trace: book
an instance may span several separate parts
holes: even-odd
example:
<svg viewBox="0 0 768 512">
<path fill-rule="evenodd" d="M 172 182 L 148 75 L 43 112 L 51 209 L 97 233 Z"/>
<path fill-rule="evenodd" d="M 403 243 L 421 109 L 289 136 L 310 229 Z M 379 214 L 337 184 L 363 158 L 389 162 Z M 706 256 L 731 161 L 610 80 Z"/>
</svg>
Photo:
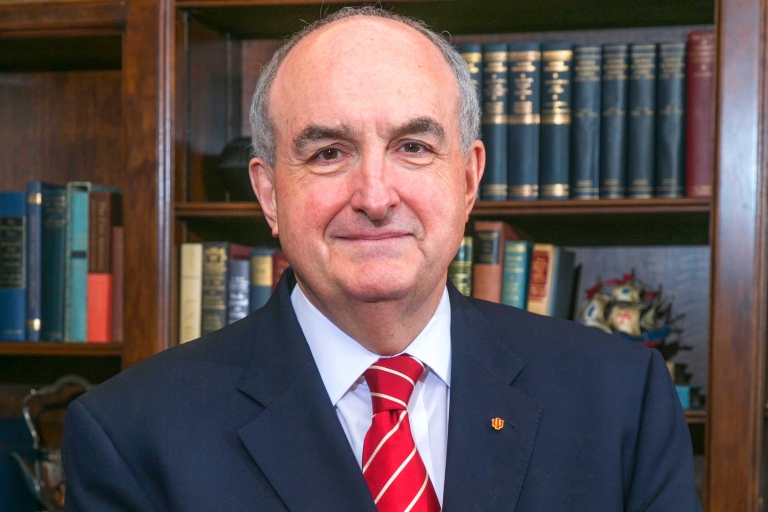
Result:
<svg viewBox="0 0 768 512">
<path fill-rule="evenodd" d="M 265 305 L 271 296 L 273 285 L 273 254 L 275 250 L 271 248 L 254 248 L 251 252 L 250 259 L 251 267 L 250 265 L 251 272 L 249 290 L 249 312 L 255 311 Z"/>
<path fill-rule="evenodd" d="M 124 257 L 123 228 L 119 226 L 112 227 L 112 279 L 113 283 L 112 306 L 112 333 L 111 338 L 113 342 L 122 342 L 124 339 Z"/>
<path fill-rule="evenodd" d="M 686 69 L 685 64 L 686 44 L 682 42 L 659 43 L 658 52 L 658 61 L 656 121 L 656 162 L 655 197 L 674 198 L 684 197 L 685 192 L 685 77 Z"/>
<path fill-rule="evenodd" d="M 526 309 L 530 262 L 533 245 L 531 242 L 519 240 L 521 241 L 505 241 L 503 272 L 502 295 L 501 303 L 507 305 L 522 309 Z"/>
<path fill-rule="evenodd" d="M 482 44 L 466 43 L 456 45 L 457 50 L 468 66 L 472 81 L 475 86 L 478 100 L 480 103 L 482 100 L 482 93 L 483 87 L 482 79 L 483 75 L 482 60 L 483 51 Z"/>
<path fill-rule="evenodd" d="M 67 224 L 66 219 L 67 213 L 66 188 L 37 181 L 31 181 L 28 185 L 28 213 L 36 220 L 31 220 L 29 232 L 28 269 L 28 338 L 32 340 L 38 339 L 50 342 L 60 342 L 64 340 L 64 308 Z"/>
<path fill-rule="evenodd" d="M 88 241 L 87 308 L 86 318 L 87 322 L 86 341 L 92 343 L 104 343 L 112 341 L 113 274 L 112 276 L 112 266 L 113 228 L 122 225 L 122 203 L 120 194 L 103 191 L 92 191 L 89 195 L 88 213 L 89 219 Z"/>
<path fill-rule="evenodd" d="M 598 199 L 599 189 L 600 106 L 602 53 L 602 47 L 594 45 L 574 46 L 572 98 L 570 185 L 570 197 L 574 199 Z"/>
<path fill-rule="evenodd" d="M 230 260 L 249 259 L 251 248 L 227 242 L 203 242 L 202 276 L 201 329 L 201 336 L 215 331 L 227 325 L 228 320 L 229 277 L 228 273 Z"/>
<path fill-rule="evenodd" d="M 509 96 L 508 100 L 509 110 L 507 132 L 508 159 L 507 164 L 508 200 L 535 200 L 539 196 L 539 140 L 541 105 L 541 44 L 523 42 L 508 44 L 509 78 Z"/>
<path fill-rule="evenodd" d="M 273 265 L 272 270 L 273 274 L 272 281 L 272 291 L 276 288 L 283 273 L 290 265 L 285 255 L 282 251 L 275 251 L 272 256 L 272 261 Z"/>
<path fill-rule="evenodd" d="M 625 193 L 626 145 L 628 72 L 628 45 L 622 44 L 603 45 L 601 87 L 600 163 L 600 197 L 611 199 L 624 197 Z"/>
<path fill-rule="evenodd" d="M 249 296 L 250 274 L 250 259 L 229 260 L 228 278 L 227 323 L 231 324 L 246 317 L 249 313 Z"/>
<path fill-rule="evenodd" d="M 0 340 L 7 341 L 26 341 L 26 328 L 27 260 L 26 256 L 27 244 L 27 194 L 23 192 L 0 192 Z"/>
<path fill-rule="evenodd" d="M 551 42 L 542 44 L 541 99 L 539 192 L 540 199 L 567 199 L 569 195 L 570 178 L 569 173 L 571 109 L 571 84 L 573 57 L 572 42 Z"/>
<path fill-rule="evenodd" d="M 656 44 L 632 44 L 629 49 L 630 77 L 628 89 L 627 152 L 627 196 L 633 198 L 652 198 L 654 189 L 655 141 L 656 76 Z"/>
<path fill-rule="evenodd" d="M 479 299 L 500 303 L 502 296 L 503 266 L 505 243 L 509 240 L 519 240 L 520 236 L 510 225 L 499 221 L 475 221 L 474 226 L 475 262 L 473 268 L 473 277 L 472 296 Z"/>
<path fill-rule="evenodd" d="M 715 160 L 714 146 L 715 130 L 715 92 L 714 73 L 716 48 L 714 29 L 693 31 L 689 33 L 687 52 L 686 141 L 686 197 L 711 197 Z"/>
<path fill-rule="evenodd" d="M 575 260 L 575 254 L 552 244 L 535 244 L 532 251 L 529 284 L 527 310 L 533 313 L 567 319 L 571 317 L 571 303 L 575 272 L 574 264 Z"/>
<path fill-rule="evenodd" d="M 180 268 L 179 315 L 179 344 L 201 337 L 202 311 L 202 279 L 203 257 L 203 243 L 184 243 L 181 245 Z"/>
<path fill-rule="evenodd" d="M 64 228 L 66 215 L 65 206 L 66 188 L 37 181 L 29 181 L 27 188 L 27 331 L 27 341 L 63 341 L 63 328 L 58 329 L 58 333 L 51 332 L 50 325 L 46 330 L 43 325 L 43 316 L 46 310 L 56 311 L 59 307 L 63 313 L 63 268 L 59 261 L 63 261 L 65 236 Z"/>
<path fill-rule="evenodd" d="M 464 236 L 458 251 L 448 268 L 448 275 L 452 282 L 459 292 L 465 296 L 471 296 L 472 284 L 473 243 L 473 238 L 470 236 Z"/>
<path fill-rule="evenodd" d="M 507 57 L 507 44 L 483 44 L 483 93 L 482 139 L 486 149 L 486 160 L 485 171 L 481 181 L 480 195 L 482 200 L 503 201 L 507 199 L 507 146 L 508 82 L 509 77 Z"/>
</svg>

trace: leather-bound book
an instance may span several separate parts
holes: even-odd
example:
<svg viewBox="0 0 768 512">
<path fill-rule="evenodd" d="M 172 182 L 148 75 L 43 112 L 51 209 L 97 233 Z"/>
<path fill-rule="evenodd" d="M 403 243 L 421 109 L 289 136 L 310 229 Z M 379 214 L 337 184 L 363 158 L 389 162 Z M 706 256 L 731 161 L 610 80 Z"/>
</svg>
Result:
<svg viewBox="0 0 768 512">
<path fill-rule="evenodd" d="M 602 50 L 599 45 L 574 46 L 571 134 L 571 157 L 570 170 L 571 174 L 570 197 L 576 199 L 595 199 L 599 197 L 599 156 L 600 128 L 600 101 Z"/>
<path fill-rule="evenodd" d="M 466 63 L 469 69 L 472 81 L 475 86 L 478 99 L 480 102 L 482 98 L 482 88 L 483 84 L 482 80 L 483 76 L 482 60 L 483 50 L 481 44 L 469 43 L 463 43 L 456 46 L 458 51 Z"/>
<path fill-rule="evenodd" d="M 224 327 L 228 322 L 229 282 L 229 261 L 237 259 L 248 260 L 252 248 L 226 242 L 203 242 L 202 278 L 201 335 L 205 335 Z"/>
<path fill-rule="evenodd" d="M 685 148 L 685 62 L 686 44 L 682 42 L 659 43 L 658 52 L 657 98 L 656 121 L 656 164 L 655 197 L 678 198 L 684 196 Z"/>
<path fill-rule="evenodd" d="M 630 75 L 628 93 L 627 160 L 627 196 L 633 198 L 652 198 L 654 189 L 655 141 L 656 75 L 656 44 L 631 44 L 629 57 Z"/>
<path fill-rule="evenodd" d="M 625 193 L 627 106 L 628 72 L 628 45 L 622 44 L 603 45 L 601 96 L 600 161 L 600 197 L 612 199 L 624 197 Z"/>
<path fill-rule="evenodd" d="M 539 43 L 509 43 L 508 52 L 510 75 L 507 145 L 508 157 L 508 199 L 513 200 L 534 200 L 538 198 L 539 178 L 540 91 L 541 85 L 541 52 Z"/>
<path fill-rule="evenodd" d="M 466 296 L 471 296 L 472 284 L 473 246 L 473 238 L 470 236 L 464 236 L 459 249 L 448 269 L 448 275 L 451 280 L 459 292 Z"/>
<path fill-rule="evenodd" d="M 482 179 L 480 195 L 482 200 L 503 201 L 507 199 L 507 126 L 508 104 L 508 77 L 507 44 L 485 44 L 483 48 L 483 100 L 482 139 L 486 149 L 486 163 L 484 175 Z"/>
<path fill-rule="evenodd" d="M 688 40 L 687 71 L 686 136 L 686 197 L 710 197 L 712 193 L 712 185 L 714 169 L 714 73 L 716 46 L 714 30 L 699 30 L 690 32 Z"/>
<path fill-rule="evenodd" d="M 475 262 L 473 270 L 473 278 L 472 297 L 498 303 L 501 303 L 502 292 L 504 255 L 505 241 L 520 240 L 518 233 L 509 225 L 500 221 L 475 221 L 474 226 L 474 240 Z"/>
<path fill-rule="evenodd" d="M 571 82 L 573 59 L 573 44 L 569 42 L 542 43 L 541 104 L 539 194 L 540 199 L 568 199 L 569 193 L 570 127 L 571 121 Z"/>
</svg>

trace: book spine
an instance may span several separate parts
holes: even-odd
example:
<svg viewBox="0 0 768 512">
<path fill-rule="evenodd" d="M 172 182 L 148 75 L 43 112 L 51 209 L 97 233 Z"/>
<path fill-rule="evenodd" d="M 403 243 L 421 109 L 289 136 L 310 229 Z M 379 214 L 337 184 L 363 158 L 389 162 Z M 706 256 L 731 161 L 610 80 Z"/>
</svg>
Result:
<svg viewBox="0 0 768 512">
<path fill-rule="evenodd" d="M 26 326 L 27 332 L 26 337 L 27 341 L 41 341 L 42 291 L 42 219 L 43 185 L 40 181 L 29 181 L 27 189 L 27 249 L 26 253 L 27 261 L 27 301 Z"/>
<path fill-rule="evenodd" d="M 485 44 L 483 48 L 483 103 L 482 136 L 486 151 L 486 165 L 481 184 L 481 196 L 482 200 L 501 201 L 507 200 L 507 142 L 508 88 L 508 68 L 506 44 Z"/>
<path fill-rule="evenodd" d="M 713 30 L 692 31 L 689 35 L 687 65 L 686 136 L 686 197 L 711 197 L 714 171 L 714 95 L 715 35 Z"/>
<path fill-rule="evenodd" d="M 539 195 L 540 199 L 567 199 L 569 195 L 569 175 L 571 104 L 571 85 L 573 57 L 572 43 L 564 42 L 542 44 L 542 89 L 540 139 L 540 162 Z"/>
<path fill-rule="evenodd" d="M 88 273 L 87 278 L 87 284 L 88 288 L 87 297 L 87 329 L 86 331 L 88 343 L 106 343 L 111 341 L 112 329 L 112 311 L 113 285 L 111 273 Z"/>
<path fill-rule="evenodd" d="M 551 316 L 566 319 L 570 319 L 572 315 L 572 305 L 573 289 L 575 273 L 574 262 L 575 264 L 575 253 L 561 249 L 558 252 L 556 268 L 553 269 L 552 299 Z"/>
<path fill-rule="evenodd" d="M 69 231 L 69 258 L 67 276 L 67 296 L 65 316 L 66 332 L 65 341 L 72 342 L 85 342 L 87 331 L 87 301 L 88 247 L 89 194 L 86 190 L 73 190 L 70 196 Z"/>
<path fill-rule="evenodd" d="M 202 277 L 201 336 L 215 331 L 227 325 L 228 280 L 229 244 L 224 242 L 205 242 L 203 246 Z"/>
<path fill-rule="evenodd" d="M 181 254 L 179 322 L 179 344 L 184 343 L 200 337 L 202 320 L 202 291 L 203 245 L 199 243 L 184 243 L 181 247 Z"/>
<path fill-rule="evenodd" d="M 229 260 L 227 316 L 228 325 L 246 317 L 249 313 L 249 294 L 250 272 L 250 260 Z"/>
<path fill-rule="evenodd" d="M 26 193 L 22 192 L 0 193 L 0 340 L 7 341 L 26 341 L 26 287 L 27 283 L 26 268 L 26 258 L 27 242 Z"/>
<path fill-rule="evenodd" d="M 507 139 L 508 155 L 512 155 L 507 161 L 508 177 L 508 200 L 535 200 L 539 196 L 539 140 L 541 105 L 541 49 L 539 43 L 513 43 L 508 45 L 509 76 L 510 80 L 508 104 L 510 111 L 507 120 Z"/>
<path fill-rule="evenodd" d="M 124 338 L 124 259 L 123 228 L 119 226 L 112 227 L 112 261 L 111 265 L 112 271 L 112 329 L 111 338 L 113 342 L 122 342 Z"/>
<path fill-rule="evenodd" d="M 612 44 L 603 46 L 601 97 L 600 160 L 600 197 L 611 199 L 625 197 L 626 134 L 627 120 L 628 58 L 628 46 L 622 44 L 618 45 Z"/>
<path fill-rule="evenodd" d="M 473 286 L 472 291 L 473 297 L 497 303 L 501 302 L 503 270 L 503 236 L 501 228 L 491 230 L 475 230 L 476 259 L 473 270 Z"/>
<path fill-rule="evenodd" d="M 576 199 L 597 199 L 599 195 L 599 169 L 600 111 L 602 53 L 601 46 L 574 46 L 571 141 L 571 170 L 570 197 Z"/>
<path fill-rule="evenodd" d="M 448 275 L 454 285 L 461 294 L 465 296 L 471 296 L 472 286 L 473 240 L 471 236 L 466 236 L 462 238 L 462 242 L 456 255 L 450 264 L 448 270 Z"/>
<path fill-rule="evenodd" d="M 482 82 L 483 75 L 482 62 L 483 49 L 481 44 L 465 43 L 457 45 L 457 50 L 468 66 L 471 78 L 476 90 L 478 102 L 482 101 L 483 80 Z"/>
<path fill-rule="evenodd" d="M 272 258 L 273 267 L 272 268 L 273 275 L 272 280 L 272 292 L 276 288 L 278 284 L 283 273 L 290 265 L 285 255 L 282 251 L 277 251 L 273 253 Z"/>
<path fill-rule="evenodd" d="M 554 270 L 557 264 L 557 256 L 558 248 L 549 244 L 535 244 L 532 251 L 528 295 L 527 311 L 548 316 L 552 316 L 554 306 L 552 284 Z"/>
<path fill-rule="evenodd" d="M 522 309 L 526 309 L 527 303 L 527 297 L 528 279 L 531 250 L 532 244 L 525 241 L 505 241 L 502 292 L 502 304 L 508 305 Z"/>
<path fill-rule="evenodd" d="M 87 319 L 86 341 L 102 343 L 110 341 L 112 330 L 112 289 L 111 266 L 112 233 L 116 196 L 108 192 L 102 192 L 92 191 L 89 196 L 88 264 Z"/>
<path fill-rule="evenodd" d="M 655 197 L 678 198 L 684 196 L 685 148 L 685 57 L 686 47 L 685 43 L 659 43 L 658 56 L 659 63 L 657 81 L 656 136 L 656 162 Z"/>
<path fill-rule="evenodd" d="M 67 256 L 67 189 L 63 187 L 52 187 L 43 188 L 43 192 L 42 269 L 41 315 L 40 336 L 44 341 L 64 341 L 64 278 L 66 274 Z"/>
<path fill-rule="evenodd" d="M 255 249 L 251 254 L 251 271 L 249 295 L 249 312 L 255 311 L 265 305 L 271 296 L 273 283 L 273 251 L 269 249 Z"/>
<path fill-rule="evenodd" d="M 627 196 L 631 198 L 652 198 L 654 189 L 655 139 L 656 75 L 656 44 L 632 44 L 630 48 L 630 77 L 628 89 L 628 109 L 629 113 L 627 131 Z"/>
</svg>

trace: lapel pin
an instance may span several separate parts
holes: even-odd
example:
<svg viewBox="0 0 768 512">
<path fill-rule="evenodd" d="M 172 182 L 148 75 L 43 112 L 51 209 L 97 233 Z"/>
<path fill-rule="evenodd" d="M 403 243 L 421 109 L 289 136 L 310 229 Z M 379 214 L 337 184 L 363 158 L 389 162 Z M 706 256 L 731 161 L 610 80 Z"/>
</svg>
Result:
<svg viewBox="0 0 768 512">
<path fill-rule="evenodd" d="M 503 428 L 505 423 L 503 419 L 496 417 L 491 420 L 491 424 L 494 429 L 498 431 L 502 429 Z"/>
</svg>

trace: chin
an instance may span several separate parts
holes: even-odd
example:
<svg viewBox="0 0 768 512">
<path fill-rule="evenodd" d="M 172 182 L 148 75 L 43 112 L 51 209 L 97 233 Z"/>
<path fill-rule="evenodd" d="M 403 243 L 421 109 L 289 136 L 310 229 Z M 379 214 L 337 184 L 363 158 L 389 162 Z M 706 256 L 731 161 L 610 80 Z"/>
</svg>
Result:
<svg viewBox="0 0 768 512">
<path fill-rule="evenodd" d="M 398 265 L 391 266 L 387 265 L 378 265 L 372 268 L 368 266 L 345 273 L 339 280 L 342 288 L 351 296 L 358 300 L 366 302 L 394 301 L 405 297 L 412 293 L 419 285 L 418 271 L 414 271 L 413 267 L 408 268 Z"/>
</svg>

